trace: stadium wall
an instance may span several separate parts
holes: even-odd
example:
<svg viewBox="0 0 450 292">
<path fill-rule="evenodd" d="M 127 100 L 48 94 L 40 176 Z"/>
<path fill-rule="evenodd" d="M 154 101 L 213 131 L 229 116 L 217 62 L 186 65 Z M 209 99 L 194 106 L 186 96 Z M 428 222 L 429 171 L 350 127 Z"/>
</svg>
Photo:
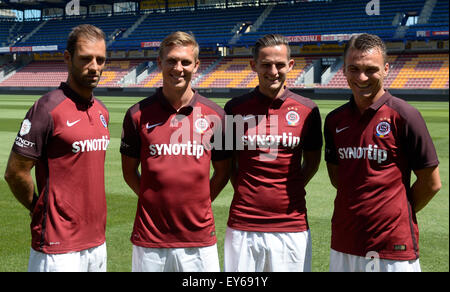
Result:
<svg viewBox="0 0 450 292">
<path fill-rule="evenodd" d="M 412 101 L 449 101 L 449 89 L 389 89 L 390 93 L 400 98 Z M 350 89 L 308 88 L 294 88 L 290 91 L 312 99 L 333 99 L 337 100 L 342 99 L 348 99 L 351 94 Z M 157 88 L 107 88 L 103 87 L 94 89 L 94 94 L 98 96 L 116 96 L 145 97 L 149 96 L 155 92 Z M 199 93 L 210 98 L 229 98 L 241 95 L 246 93 L 252 89 L 242 88 L 198 88 Z M 42 95 L 56 88 L 50 87 L 0 87 L 0 94 L 11 95 L 17 94 L 28 95 Z"/>
</svg>

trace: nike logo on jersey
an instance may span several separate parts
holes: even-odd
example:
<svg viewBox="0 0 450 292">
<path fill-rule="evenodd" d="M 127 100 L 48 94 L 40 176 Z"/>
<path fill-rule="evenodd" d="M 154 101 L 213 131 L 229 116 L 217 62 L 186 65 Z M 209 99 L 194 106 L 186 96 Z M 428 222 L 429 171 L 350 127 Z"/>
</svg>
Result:
<svg viewBox="0 0 450 292">
<path fill-rule="evenodd" d="M 78 119 L 80 120 L 77 120 L 73 122 L 69 122 L 69 120 L 67 120 L 67 123 L 66 123 L 68 127 L 71 127 L 80 121 L 82 119 Z"/>
<path fill-rule="evenodd" d="M 349 128 L 349 126 L 345 127 L 340 129 L 336 128 L 336 134 L 341 132 Z"/>
<path fill-rule="evenodd" d="M 253 115 L 247 115 L 243 117 L 244 122 L 246 120 L 247 120 L 255 118 L 255 116 Z"/>
<path fill-rule="evenodd" d="M 158 123 L 150 125 L 149 124 L 149 123 L 146 124 L 146 128 L 149 129 L 150 129 L 162 124 L 162 122 Z"/>
</svg>

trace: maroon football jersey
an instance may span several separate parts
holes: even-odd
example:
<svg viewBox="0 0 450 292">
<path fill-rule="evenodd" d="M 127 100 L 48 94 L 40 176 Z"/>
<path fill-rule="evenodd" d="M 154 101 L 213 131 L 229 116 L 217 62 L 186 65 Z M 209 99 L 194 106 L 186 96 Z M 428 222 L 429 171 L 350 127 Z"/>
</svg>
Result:
<svg viewBox="0 0 450 292">
<path fill-rule="evenodd" d="M 416 217 L 410 203 L 410 186 L 411 170 L 421 169 L 438 165 L 437 155 L 423 118 L 417 110 L 404 101 L 386 93 L 361 115 L 353 99 L 349 102 L 329 113 L 325 122 L 324 132 L 326 144 L 325 151 L 326 162 L 338 165 L 338 184 L 332 220 L 332 233 L 331 246 L 334 250 L 363 257 L 370 251 L 376 251 L 381 258 L 395 260 L 411 260 L 419 257 L 419 235 Z"/>
<path fill-rule="evenodd" d="M 133 244 L 144 247 L 159 248 L 196 247 L 209 246 L 216 243 L 215 228 L 211 204 L 209 183 L 211 159 L 222 159 L 215 150 L 211 148 L 211 139 L 218 128 L 222 126 L 224 112 L 219 106 L 195 92 L 191 102 L 177 111 L 170 105 L 159 87 L 155 94 L 141 101 L 130 108 L 125 114 L 120 152 L 125 155 L 140 159 L 141 167 L 141 183 L 137 210 L 131 240 Z"/>
<path fill-rule="evenodd" d="M 65 83 L 61 83 L 59 88 L 46 94 L 35 102 L 26 115 L 12 149 L 16 153 L 36 160 L 35 170 L 39 199 L 34 209 L 31 225 L 32 241 L 32 249 L 47 253 L 64 253 L 83 250 L 105 243 L 106 209 L 104 171 L 105 153 L 110 140 L 108 127 L 109 115 L 108 110 L 100 101 L 93 97 L 89 102 L 85 101 Z"/>
<path fill-rule="evenodd" d="M 257 88 L 248 94 L 233 99 L 226 104 L 225 109 L 227 115 L 233 116 L 235 143 L 235 154 L 238 166 L 234 186 L 234 195 L 229 213 L 228 226 L 239 230 L 269 232 L 300 232 L 308 229 L 307 214 L 305 195 L 304 180 L 300 172 L 301 168 L 303 151 L 316 151 L 321 149 L 322 144 L 321 120 L 318 108 L 315 103 L 286 89 L 280 97 L 273 100 L 263 95 Z"/>
</svg>

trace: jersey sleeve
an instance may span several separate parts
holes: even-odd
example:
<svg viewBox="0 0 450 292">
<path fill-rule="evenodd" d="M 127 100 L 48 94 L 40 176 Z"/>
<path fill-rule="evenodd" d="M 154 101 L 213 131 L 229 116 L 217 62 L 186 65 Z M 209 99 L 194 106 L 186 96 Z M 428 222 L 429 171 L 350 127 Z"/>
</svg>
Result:
<svg viewBox="0 0 450 292">
<path fill-rule="evenodd" d="M 325 150 L 325 160 L 326 162 L 334 164 L 338 164 L 338 161 L 336 149 L 334 142 L 334 139 L 331 131 L 329 130 L 331 126 L 330 125 L 330 119 L 328 115 L 325 120 L 324 127 Z"/>
<path fill-rule="evenodd" d="M 48 140 L 51 136 L 53 129 L 53 119 L 41 100 L 38 100 L 29 110 L 21 124 L 21 127 L 15 139 L 12 150 L 18 154 L 35 160 L 40 159 L 45 154 L 45 150 Z"/>
<path fill-rule="evenodd" d="M 413 108 L 408 112 L 408 116 L 405 128 L 405 143 L 407 150 L 408 161 L 410 161 L 412 169 L 417 170 L 438 165 L 439 162 L 435 147 L 423 117 L 417 109 Z"/>
<path fill-rule="evenodd" d="M 308 151 L 320 150 L 323 144 L 322 134 L 321 119 L 320 113 L 317 106 L 312 109 L 309 115 L 308 115 L 304 125 L 305 129 L 303 137 L 303 150 Z"/>
<path fill-rule="evenodd" d="M 126 114 L 123 121 L 123 126 L 121 138 L 120 152 L 125 155 L 135 158 L 139 158 L 140 156 L 141 141 L 140 138 L 136 121 L 133 118 L 132 113 L 130 108 Z"/>
</svg>

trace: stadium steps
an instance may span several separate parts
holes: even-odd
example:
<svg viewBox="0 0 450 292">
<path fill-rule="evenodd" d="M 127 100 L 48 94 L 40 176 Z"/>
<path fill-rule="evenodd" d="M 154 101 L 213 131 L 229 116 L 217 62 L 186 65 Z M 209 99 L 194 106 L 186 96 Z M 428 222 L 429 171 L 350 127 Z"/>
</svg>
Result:
<svg viewBox="0 0 450 292">
<path fill-rule="evenodd" d="M 251 32 L 255 32 L 258 31 L 258 30 L 270 14 L 272 11 L 275 5 L 268 5 L 261 14 L 252 26 L 250 30 Z"/>
<path fill-rule="evenodd" d="M 437 0 L 427 0 L 418 18 L 418 24 L 427 24 L 432 14 L 437 2 Z"/>
<path fill-rule="evenodd" d="M 266 18 L 267 18 L 274 7 L 274 5 L 268 5 L 263 11 L 253 24 L 250 24 L 249 29 L 250 32 L 257 32 L 259 28 L 264 22 Z M 245 30 L 241 33 L 240 34 L 238 30 L 233 36 L 228 43 L 230 45 L 236 44 L 241 36 L 247 32 L 247 30 Z M 238 25 L 240 24 L 239 22 Z"/>
<path fill-rule="evenodd" d="M 156 71 L 158 72 L 153 72 L 148 76 L 152 77 L 144 84 L 144 87 L 158 87 L 162 86 L 162 72 L 159 70 Z"/>
<path fill-rule="evenodd" d="M 393 37 L 393 39 L 403 39 L 405 36 L 407 32 L 408 28 L 408 26 L 404 25 L 406 26 L 399 25 L 395 31 Z"/>
<path fill-rule="evenodd" d="M 303 83 L 299 83 L 298 80 L 300 80 L 305 72 L 305 68 L 306 70 L 312 63 L 312 62 L 309 58 L 301 57 L 294 57 L 295 62 L 294 66 L 290 72 L 286 75 L 286 83 L 288 87 L 303 87 Z"/>
<path fill-rule="evenodd" d="M 27 35 L 21 40 L 24 42 L 25 42 L 37 32 L 49 21 L 47 20 L 45 20 L 42 22 L 36 27 Z"/>
<path fill-rule="evenodd" d="M 8 29 L 5 35 L 3 35 L 7 38 L 1 37 L 1 46 L 14 46 L 14 45 L 19 39 L 19 37 L 17 33 L 14 33 L 23 26 L 23 23 L 14 22 L 12 26 L 8 27 L 1 26 L 0 30 Z"/>
<path fill-rule="evenodd" d="M 132 73 L 135 77 L 134 78 L 134 82 L 128 82 L 126 79 L 126 75 L 120 82 L 121 84 L 122 82 L 125 86 L 129 84 L 138 84 L 142 82 L 150 73 L 151 72 L 157 67 L 156 62 L 146 61 L 142 62 L 144 63 L 139 64 L 136 68 L 132 70 L 133 72 L 130 71 L 128 74 Z"/>
<path fill-rule="evenodd" d="M 249 57 L 245 58 L 236 58 L 226 57 L 219 61 L 216 67 L 213 71 L 208 74 L 205 74 L 204 79 L 197 83 L 198 87 L 206 88 L 211 87 L 234 87 L 229 85 L 231 83 L 236 87 L 244 80 L 251 70 L 249 63 L 250 59 Z"/>
<path fill-rule="evenodd" d="M 124 33 L 123 38 L 128 38 L 139 26 L 149 15 L 150 14 L 144 14 Z"/>
<path fill-rule="evenodd" d="M 192 86 L 196 86 L 199 81 L 207 74 L 213 71 L 220 62 L 221 62 L 223 58 L 222 56 L 211 62 L 207 63 L 209 65 L 204 69 L 206 70 L 199 70 L 200 73 L 196 76 L 192 82 Z M 201 59 L 201 64 L 200 66 L 205 63 Z M 200 67 L 199 69 L 201 69 Z"/>
<path fill-rule="evenodd" d="M 121 80 L 128 74 L 136 68 L 143 60 L 112 60 L 107 62 L 106 66 L 103 72 L 102 77 L 98 85 L 100 87 L 123 87 Z"/>
<path fill-rule="evenodd" d="M 335 62 L 322 74 L 321 79 L 321 84 L 327 84 L 335 75 L 342 67 L 344 62 L 343 58 L 337 58 Z"/>
<path fill-rule="evenodd" d="M 5 64 L 1 66 L 0 73 L 0 86 L 2 82 L 8 79 L 13 76 L 14 76 L 15 73 L 20 70 L 25 66 L 28 64 L 24 64 L 12 62 L 11 63 Z"/>
</svg>

